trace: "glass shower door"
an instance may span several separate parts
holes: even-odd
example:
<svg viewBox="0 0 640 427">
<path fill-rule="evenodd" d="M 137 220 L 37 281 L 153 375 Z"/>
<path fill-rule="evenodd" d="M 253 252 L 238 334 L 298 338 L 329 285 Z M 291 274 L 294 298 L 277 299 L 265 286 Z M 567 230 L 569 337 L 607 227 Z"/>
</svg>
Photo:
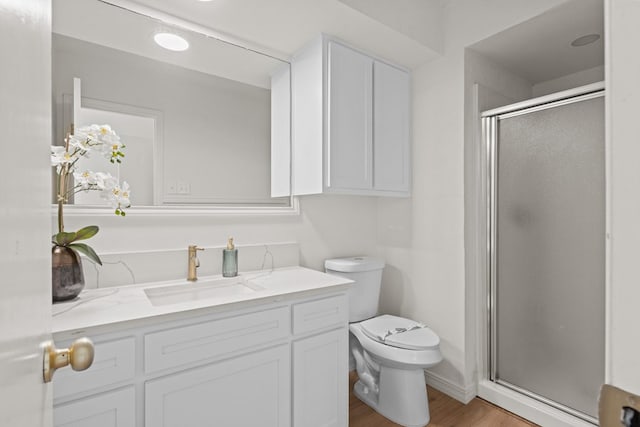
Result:
<svg viewBox="0 0 640 427">
<path fill-rule="evenodd" d="M 492 151 L 491 248 L 491 340 L 492 380 L 591 421 L 597 416 L 598 390 L 604 381 L 605 219 L 604 109 L 603 97 L 601 92 L 484 118 L 492 121 L 493 136 Z"/>
</svg>

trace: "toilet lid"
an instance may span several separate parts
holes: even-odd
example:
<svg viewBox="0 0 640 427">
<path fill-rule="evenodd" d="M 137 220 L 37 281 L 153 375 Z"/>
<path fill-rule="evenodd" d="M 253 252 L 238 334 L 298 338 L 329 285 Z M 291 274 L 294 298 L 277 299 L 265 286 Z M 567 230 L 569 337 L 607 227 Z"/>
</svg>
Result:
<svg viewBox="0 0 640 427">
<path fill-rule="evenodd" d="M 361 322 L 360 324 L 363 331 L 368 337 L 383 344 L 406 349 L 417 350 L 424 350 L 438 348 L 440 339 L 435 333 L 424 325 L 413 320 L 391 315 L 383 315 Z"/>
</svg>

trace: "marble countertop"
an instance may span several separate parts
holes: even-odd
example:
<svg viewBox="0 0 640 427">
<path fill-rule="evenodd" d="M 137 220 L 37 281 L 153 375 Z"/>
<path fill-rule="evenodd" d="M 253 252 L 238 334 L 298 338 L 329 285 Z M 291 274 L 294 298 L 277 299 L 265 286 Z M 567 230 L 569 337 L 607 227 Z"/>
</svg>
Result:
<svg viewBox="0 0 640 427">
<path fill-rule="evenodd" d="M 281 300 L 288 296 L 302 297 L 323 291 L 345 289 L 352 281 L 343 277 L 335 276 L 302 267 L 288 267 L 267 271 L 242 273 L 238 275 L 257 290 L 244 293 L 232 292 L 227 295 L 222 294 L 186 301 L 153 305 L 145 291 L 153 288 L 155 293 L 163 287 L 175 287 L 182 284 L 196 288 L 198 284 L 223 278 L 219 275 L 199 278 L 198 282 L 192 283 L 182 280 L 148 283 L 118 287 L 85 290 L 75 299 L 67 302 L 57 303 L 52 306 L 52 333 L 61 333 L 111 325 L 200 310 L 208 310 L 233 307 L 238 309 L 252 304 L 273 302 Z"/>
</svg>

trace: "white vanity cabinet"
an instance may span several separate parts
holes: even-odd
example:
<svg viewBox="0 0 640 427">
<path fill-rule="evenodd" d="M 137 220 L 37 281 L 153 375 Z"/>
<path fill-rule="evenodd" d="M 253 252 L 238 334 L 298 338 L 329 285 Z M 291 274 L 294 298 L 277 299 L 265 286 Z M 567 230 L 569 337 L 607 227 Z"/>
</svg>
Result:
<svg viewBox="0 0 640 427">
<path fill-rule="evenodd" d="M 297 195 L 324 193 L 391 196 L 410 196 L 410 76 L 407 70 L 361 52 L 333 39 L 323 36 L 294 56 L 292 62 L 293 193 Z"/>
<path fill-rule="evenodd" d="M 293 343 L 293 426 L 314 427 L 347 427 L 348 420 L 348 328 L 339 326 L 348 323 L 348 308 L 347 299 L 341 295 L 297 304 L 292 306 L 293 328 L 296 339 Z"/>
<path fill-rule="evenodd" d="M 103 326 L 54 334 L 55 342 L 68 343 L 80 332 L 94 341 L 96 358 L 91 368 L 83 372 L 60 370 L 54 378 L 54 426 L 59 427 L 176 427 L 243 426 L 300 427 L 327 426 L 348 427 L 348 309 L 346 292 L 341 290 L 296 297 L 280 297 L 236 309 L 214 310 L 201 309 L 127 322 L 110 328 Z"/>
</svg>

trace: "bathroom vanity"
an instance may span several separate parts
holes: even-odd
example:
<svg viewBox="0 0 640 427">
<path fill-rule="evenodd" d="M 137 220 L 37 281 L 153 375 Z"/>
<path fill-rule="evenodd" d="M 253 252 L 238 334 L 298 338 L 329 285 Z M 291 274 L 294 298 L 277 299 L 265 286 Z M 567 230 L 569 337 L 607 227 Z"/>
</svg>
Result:
<svg viewBox="0 0 640 427">
<path fill-rule="evenodd" d="M 64 345 L 83 335 L 95 343 L 95 361 L 87 371 L 60 370 L 54 376 L 54 426 L 178 427 L 201 426 L 348 426 L 348 311 L 347 290 L 350 280 L 299 267 L 243 275 L 236 279 L 202 278 L 197 283 L 171 282 L 84 291 L 77 301 L 53 305 L 53 330 L 55 342 Z"/>
</svg>

